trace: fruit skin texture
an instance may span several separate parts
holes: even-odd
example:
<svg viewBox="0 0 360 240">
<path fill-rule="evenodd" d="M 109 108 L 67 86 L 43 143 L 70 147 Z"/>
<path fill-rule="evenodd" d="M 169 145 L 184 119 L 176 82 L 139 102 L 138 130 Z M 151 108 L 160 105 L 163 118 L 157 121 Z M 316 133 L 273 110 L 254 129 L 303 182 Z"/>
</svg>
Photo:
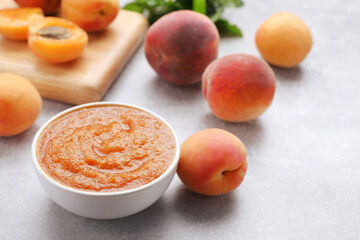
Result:
<svg viewBox="0 0 360 240">
<path fill-rule="evenodd" d="M 53 63 L 62 63 L 66 62 L 71 61 L 77 58 L 82 54 L 86 47 L 88 42 L 88 36 L 86 32 L 82 29 L 73 23 L 65 19 L 60 18 L 56 17 L 41 17 L 39 18 L 32 18 L 30 22 L 28 36 L 28 45 L 31 51 L 38 57 L 48 62 Z M 38 31 L 41 29 L 50 26 L 57 26 L 69 29 L 71 33 L 71 37 L 62 40 L 48 38 L 38 35 Z"/>
<path fill-rule="evenodd" d="M 42 107 L 42 100 L 36 88 L 26 79 L 20 76 L 10 73 L 0 73 L 0 136 L 12 136 L 20 133 L 31 127 L 39 115 Z"/>
<path fill-rule="evenodd" d="M 45 15 L 53 15 L 59 12 L 61 0 L 15 0 L 16 3 L 21 7 L 38 7 L 43 9 Z"/>
<path fill-rule="evenodd" d="M 218 53 L 219 33 L 213 22 L 206 16 L 202 14 L 188 10 L 180 10 L 168 14 L 162 17 L 151 26 L 148 31 L 145 42 L 145 54 L 150 65 L 161 78 L 169 82 L 179 85 L 187 85 L 196 83 L 201 81 L 201 76 L 207 65 L 216 58 Z"/>
<path fill-rule="evenodd" d="M 116 17 L 119 11 L 119 0 L 66 0 L 62 0 L 61 5 L 61 12 L 64 17 L 69 20 L 73 22 L 79 26 L 86 31 L 90 32 L 95 31 L 99 31 L 105 29 Z"/>
<path fill-rule="evenodd" d="M 29 19 L 34 16 L 43 16 L 43 12 L 42 12 L 41 8 L 16 8 L 12 9 L 0 9 L 0 33 L 6 38 L 10 40 L 25 41 L 27 40 L 28 31 L 29 23 Z"/>
<path fill-rule="evenodd" d="M 202 89 L 203 95 L 208 102 L 210 108 L 215 116 L 223 120 L 231 122 L 241 122 L 253 120 L 263 113 L 271 104 L 275 93 L 276 85 L 276 79 L 273 71 L 266 62 L 259 58 L 248 54 L 231 54 L 223 57 L 212 62 L 206 69 L 203 75 Z"/>
<path fill-rule="evenodd" d="M 214 196 L 226 193 L 232 191 L 242 183 L 247 169 L 246 148 L 240 139 L 231 133 L 225 130 L 213 128 L 202 130 L 192 135 L 183 142 L 181 146 L 181 153 L 177 173 L 180 179 L 190 190 L 203 195 Z"/>
<path fill-rule="evenodd" d="M 269 63 L 275 66 L 289 68 L 297 66 L 306 56 L 310 52 L 312 45 L 312 36 L 309 27 L 298 17 L 292 13 L 288 12 L 280 12 L 273 15 L 261 24 L 257 31 L 255 40 L 258 49 L 264 59 Z"/>
</svg>

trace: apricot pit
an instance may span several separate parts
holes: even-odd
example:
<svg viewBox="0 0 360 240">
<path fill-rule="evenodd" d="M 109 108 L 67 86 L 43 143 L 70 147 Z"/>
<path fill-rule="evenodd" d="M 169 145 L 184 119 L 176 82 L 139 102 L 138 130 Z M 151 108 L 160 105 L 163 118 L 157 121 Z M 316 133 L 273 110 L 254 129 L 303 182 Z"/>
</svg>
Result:
<svg viewBox="0 0 360 240">
<path fill-rule="evenodd" d="M 43 28 L 38 31 L 37 34 L 42 37 L 53 39 L 59 39 L 57 40 L 63 39 L 67 39 L 71 37 L 71 31 L 68 29 L 63 27 L 55 26 L 49 26 L 44 28 Z"/>
</svg>

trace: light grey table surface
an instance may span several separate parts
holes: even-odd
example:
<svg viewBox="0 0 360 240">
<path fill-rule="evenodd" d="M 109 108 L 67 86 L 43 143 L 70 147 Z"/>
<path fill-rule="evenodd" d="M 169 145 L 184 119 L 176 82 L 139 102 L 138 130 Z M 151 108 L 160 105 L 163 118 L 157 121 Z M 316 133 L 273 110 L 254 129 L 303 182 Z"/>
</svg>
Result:
<svg viewBox="0 0 360 240">
<path fill-rule="evenodd" d="M 248 153 L 248 170 L 243 184 L 232 193 L 216 197 L 204 197 L 187 191 L 176 175 L 166 193 L 151 207 L 133 216 L 114 220 L 93 220 L 77 216 L 64 210 L 48 198 L 35 177 L 31 161 L 30 146 L 34 134 L 47 119 L 72 105 L 48 100 L 44 100 L 43 110 L 34 125 L 27 131 L 17 136 L 0 139 L 0 239 L 208 239 L 360 239 L 360 59 L 360 2 L 356 0 L 337 1 L 333 0 L 245 0 L 245 6 L 237 9 L 226 9 L 224 16 L 240 26 L 244 33 L 244 38 L 221 38 L 219 50 L 219 57 L 234 53 L 249 53 L 260 57 L 254 42 L 255 33 L 261 22 L 277 11 L 288 10 L 300 16 L 311 28 L 314 44 L 310 54 L 300 66 L 292 69 L 273 68 L 277 78 L 277 89 L 273 103 L 266 113 L 256 120 L 246 123 L 233 124 L 219 120 L 212 115 L 201 93 L 201 84 L 188 87 L 178 87 L 167 83 L 157 77 L 146 61 L 143 46 L 139 48 L 106 95 L 103 100 L 129 103 L 150 109 L 162 116 L 173 126 L 181 142 L 196 131 L 206 128 L 223 128 L 237 135 L 245 143 Z"/>
</svg>

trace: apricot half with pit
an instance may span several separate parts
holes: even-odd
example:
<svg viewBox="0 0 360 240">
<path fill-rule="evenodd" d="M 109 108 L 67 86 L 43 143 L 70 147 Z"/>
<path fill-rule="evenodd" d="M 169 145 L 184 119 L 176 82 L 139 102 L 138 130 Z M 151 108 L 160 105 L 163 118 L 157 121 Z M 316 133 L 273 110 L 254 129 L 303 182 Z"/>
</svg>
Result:
<svg viewBox="0 0 360 240">
<path fill-rule="evenodd" d="M 33 18 L 30 23 L 28 44 L 30 49 L 35 55 L 48 62 L 55 63 L 64 63 L 78 58 L 84 50 L 88 42 L 88 37 L 87 33 L 75 24 L 68 20 L 55 17 L 43 17 L 41 18 Z"/>
<path fill-rule="evenodd" d="M 28 36 L 29 19 L 34 16 L 43 16 L 43 12 L 42 12 L 41 8 L 16 8 L 12 9 L 0 9 L 0 33 L 6 38 L 10 40 L 26 41 Z"/>
</svg>

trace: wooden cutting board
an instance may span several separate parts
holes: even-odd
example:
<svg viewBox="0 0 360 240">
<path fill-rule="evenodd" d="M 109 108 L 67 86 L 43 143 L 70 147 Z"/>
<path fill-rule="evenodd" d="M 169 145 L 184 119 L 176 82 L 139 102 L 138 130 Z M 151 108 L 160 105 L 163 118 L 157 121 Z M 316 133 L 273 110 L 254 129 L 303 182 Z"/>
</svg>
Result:
<svg viewBox="0 0 360 240">
<path fill-rule="evenodd" d="M 31 81 L 38 90 L 42 97 L 69 103 L 74 104 L 79 104 L 101 100 L 104 95 L 131 56 L 142 42 L 148 27 L 148 23 L 144 16 L 135 12 L 124 10 L 120 10 L 118 16 L 105 31 L 89 34 L 89 43 L 81 57 L 71 62 L 62 64 L 55 64 L 47 63 L 33 55 L 29 49 L 26 42 L 18 42 L 5 39 L 0 35 L 0 72 L 9 72 L 21 75 Z M 12 0 L 0 0 L 0 9 L 7 8 L 18 7 Z"/>
</svg>

